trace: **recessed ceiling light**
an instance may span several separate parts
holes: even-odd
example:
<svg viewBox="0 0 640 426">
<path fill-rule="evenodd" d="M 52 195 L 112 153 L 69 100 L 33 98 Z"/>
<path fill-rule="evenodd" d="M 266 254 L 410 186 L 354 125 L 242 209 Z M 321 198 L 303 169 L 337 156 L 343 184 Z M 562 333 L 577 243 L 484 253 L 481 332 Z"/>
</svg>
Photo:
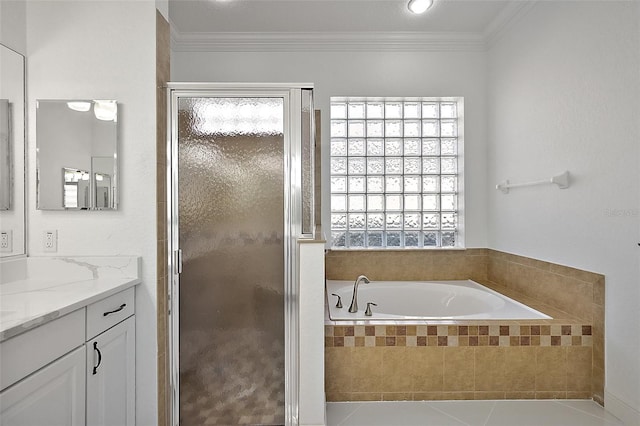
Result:
<svg viewBox="0 0 640 426">
<path fill-rule="evenodd" d="M 410 0 L 408 4 L 408 8 L 412 13 L 417 14 L 421 14 L 428 10 L 433 4 L 433 0 Z"/>
</svg>

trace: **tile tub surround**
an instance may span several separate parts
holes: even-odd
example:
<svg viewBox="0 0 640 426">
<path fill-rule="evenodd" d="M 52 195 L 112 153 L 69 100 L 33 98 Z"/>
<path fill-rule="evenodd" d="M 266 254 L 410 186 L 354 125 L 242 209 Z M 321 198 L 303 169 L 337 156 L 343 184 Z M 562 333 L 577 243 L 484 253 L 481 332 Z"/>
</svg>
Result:
<svg viewBox="0 0 640 426">
<path fill-rule="evenodd" d="M 591 398 L 603 405 L 604 383 L 604 279 L 602 275 L 489 249 L 462 250 L 358 251 L 329 251 L 326 256 L 326 279 L 350 279 L 363 273 L 373 280 L 427 280 L 472 279 L 551 316 L 554 320 L 494 322 L 437 322 L 416 324 L 416 336 L 408 335 L 387 335 L 387 327 L 374 326 L 372 339 L 370 328 L 353 327 L 354 336 L 339 336 L 340 333 L 351 333 L 350 323 L 326 321 L 326 388 L 328 400 L 387 399 L 562 398 Z M 443 387 L 430 390 L 403 389 L 400 393 L 379 377 L 382 384 L 375 392 L 365 392 L 356 385 L 360 379 L 355 376 L 355 387 L 347 386 L 348 379 L 341 379 L 329 371 L 352 358 L 355 365 L 374 356 L 392 357 L 402 352 L 430 357 L 442 350 L 442 372 Z M 488 389 L 481 383 L 476 384 L 476 370 L 471 376 L 469 365 L 477 366 L 476 354 L 494 354 L 501 360 L 504 351 L 504 367 L 487 373 L 501 377 L 503 372 L 518 367 L 513 354 L 527 355 L 529 369 L 554 372 L 562 378 L 550 390 L 541 376 L 522 373 L 529 385 L 512 390 L 513 378 Z M 466 381 L 457 389 L 444 387 L 444 353 L 449 354 L 449 367 L 454 362 L 456 353 L 462 354 Z M 509 328 L 509 340 L 499 334 L 500 326 Z M 420 376 L 426 368 L 423 363 L 418 363 L 418 370 L 411 374 Z M 414 332 L 410 324 L 402 324 L 401 332 Z M 418 346 L 419 326 L 427 326 Z M 474 332 L 478 326 L 478 335 L 461 333 Z"/>
<path fill-rule="evenodd" d="M 550 323 L 543 325 L 523 325 L 516 321 L 497 321 L 493 323 L 468 323 L 473 325 L 450 324 L 434 325 L 325 325 L 325 347 L 461 347 L 465 346 L 476 347 L 499 347 L 538 346 L 542 347 L 557 346 L 567 347 L 571 346 L 592 347 L 592 326 L 580 323 L 574 324 Z M 523 324 L 534 321 L 522 321 Z"/>
<path fill-rule="evenodd" d="M 488 285 L 504 294 L 513 295 L 521 300 L 537 300 L 565 314 L 564 317 L 575 317 L 592 326 L 592 361 L 593 399 L 600 404 L 604 404 L 604 387 L 605 373 L 604 369 L 605 313 L 605 277 L 600 274 L 493 250 L 488 250 L 487 273 Z M 555 318 L 560 318 L 559 314 L 549 314 Z"/>
<path fill-rule="evenodd" d="M 364 274 L 371 279 L 380 281 L 389 280 L 409 281 L 414 280 L 462 280 L 471 279 L 478 282 L 487 280 L 488 258 L 489 249 L 451 250 L 329 250 L 326 255 L 326 279 L 333 280 L 352 280 L 360 274 Z"/>
<path fill-rule="evenodd" d="M 325 325 L 325 385 L 328 401 L 474 399 L 541 399 L 592 398 L 591 383 L 592 344 L 591 327 L 581 323 L 563 324 L 549 319 L 546 324 L 536 325 L 529 321 L 463 322 L 433 325 Z"/>
</svg>

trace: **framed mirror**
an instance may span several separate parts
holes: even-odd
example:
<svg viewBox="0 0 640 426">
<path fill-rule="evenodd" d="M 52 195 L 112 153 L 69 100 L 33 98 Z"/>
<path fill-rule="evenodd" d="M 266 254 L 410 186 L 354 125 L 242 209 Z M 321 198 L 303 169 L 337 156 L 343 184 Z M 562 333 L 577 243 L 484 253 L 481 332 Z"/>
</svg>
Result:
<svg viewBox="0 0 640 426">
<path fill-rule="evenodd" d="M 6 257 L 26 254 L 25 234 L 26 236 L 25 203 L 25 82 L 24 57 L 6 46 L 0 44 L 0 234 L 0 257 Z"/>
<path fill-rule="evenodd" d="M 37 208 L 41 210 L 117 210 L 117 162 L 118 106 L 116 100 L 38 100 L 36 107 L 37 173 Z"/>
</svg>

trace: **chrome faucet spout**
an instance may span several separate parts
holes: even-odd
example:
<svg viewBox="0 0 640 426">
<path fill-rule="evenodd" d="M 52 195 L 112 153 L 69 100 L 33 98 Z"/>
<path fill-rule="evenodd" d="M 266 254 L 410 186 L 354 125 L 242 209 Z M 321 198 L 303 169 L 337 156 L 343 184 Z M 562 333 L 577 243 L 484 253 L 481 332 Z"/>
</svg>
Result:
<svg viewBox="0 0 640 426">
<path fill-rule="evenodd" d="M 370 283 L 370 281 L 365 275 L 361 275 L 360 274 L 354 283 L 354 287 L 352 299 L 351 304 L 348 310 L 348 312 L 352 313 L 356 313 L 358 310 L 357 295 L 358 285 L 362 282 L 366 283 Z"/>
</svg>

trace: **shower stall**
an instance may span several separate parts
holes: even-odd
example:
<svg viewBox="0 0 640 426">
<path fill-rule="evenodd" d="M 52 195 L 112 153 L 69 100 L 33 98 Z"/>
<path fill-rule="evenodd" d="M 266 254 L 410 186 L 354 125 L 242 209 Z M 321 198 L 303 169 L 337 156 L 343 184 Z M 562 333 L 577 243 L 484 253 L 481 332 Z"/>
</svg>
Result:
<svg viewBox="0 0 640 426">
<path fill-rule="evenodd" d="M 296 425 L 298 421 L 298 239 L 312 238 L 314 229 L 313 217 L 313 87 L 309 84 L 221 84 L 171 83 L 168 90 L 170 117 L 169 169 L 170 307 L 170 345 L 172 425 Z"/>
</svg>

